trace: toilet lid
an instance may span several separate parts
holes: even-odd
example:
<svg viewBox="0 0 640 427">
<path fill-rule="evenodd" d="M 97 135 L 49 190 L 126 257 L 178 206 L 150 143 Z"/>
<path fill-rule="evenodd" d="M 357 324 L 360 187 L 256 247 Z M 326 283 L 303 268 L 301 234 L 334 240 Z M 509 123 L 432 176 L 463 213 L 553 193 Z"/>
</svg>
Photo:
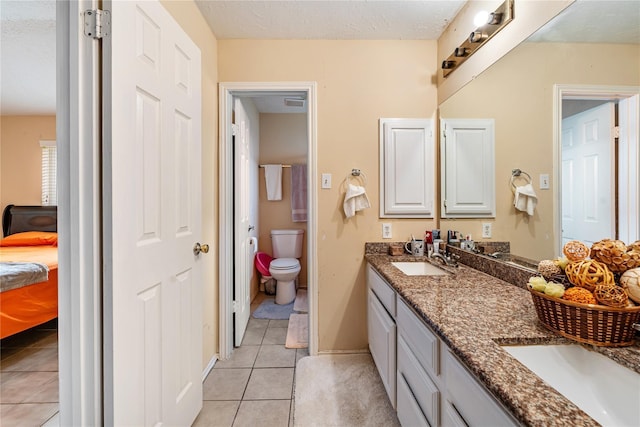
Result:
<svg viewBox="0 0 640 427">
<path fill-rule="evenodd" d="M 270 265 L 270 270 L 287 270 L 296 268 L 300 265 L 298 260 L 294 258 L 279 258 L 277 259 L 273 259 Z"/>
</svg>

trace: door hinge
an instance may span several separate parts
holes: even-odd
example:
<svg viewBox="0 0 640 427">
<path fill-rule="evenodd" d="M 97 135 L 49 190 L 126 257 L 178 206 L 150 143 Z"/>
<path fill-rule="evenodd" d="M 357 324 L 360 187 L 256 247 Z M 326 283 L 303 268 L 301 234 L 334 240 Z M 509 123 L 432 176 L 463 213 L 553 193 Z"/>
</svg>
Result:
<svg viewBox="0 0 640 427">
<path fill-rule="evenodd" d="M 620 138 L 620 127 L 618 126 L 614 126 L 613 130 L 613 134 L 614 138 Z"/>
<path fill-rule="evenodd" d="M 232 312 L 235 313 L 238 311 L 238 306 L 237 301 L 234 300 L 232 303 Z"/>
<path fill-rule="evenodd" d="M 111 23 L 110 18 L 110 11 L 96 9 L 94 10 L 86 10 L 84 13 L 84 32 L 85 36 L 95 39 L 100 39 L 109 35 Z"/>
<path fill-rule="evenodd" d="M 235 124 L 231 124 L 231 131 L 233 136 L 234 136 L 238 135 L 239 131 L 239 125 Z"/>
</svg>

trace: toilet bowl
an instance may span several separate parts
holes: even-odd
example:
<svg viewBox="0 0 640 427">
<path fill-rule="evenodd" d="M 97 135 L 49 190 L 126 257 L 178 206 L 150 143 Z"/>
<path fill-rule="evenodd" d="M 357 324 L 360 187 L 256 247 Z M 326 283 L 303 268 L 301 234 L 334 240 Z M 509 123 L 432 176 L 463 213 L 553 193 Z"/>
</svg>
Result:
<svg viewBox="0 0 640 427">
<path fill-rule="evenodd" d="M 296 298 L 296 292 L 295 281 L 301 269 L 299 261 L 294 258 L 279 258 L 273 260 L 270 264 L 269 269 L 269 273 L 277 282 L 275 302 L 278 304 L 283 305 L 291 303 Z"/>
</svg>

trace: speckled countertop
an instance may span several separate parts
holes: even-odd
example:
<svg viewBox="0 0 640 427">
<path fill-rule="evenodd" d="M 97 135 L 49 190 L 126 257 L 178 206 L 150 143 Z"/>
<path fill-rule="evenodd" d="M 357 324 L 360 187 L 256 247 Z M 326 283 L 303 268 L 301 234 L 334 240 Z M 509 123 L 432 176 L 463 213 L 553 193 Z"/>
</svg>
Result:
<svg viewBox="0 0 640 427">
<path fill-rule="evenodd" d="M 390 256 L 375 243 L 366 245 L 365 258 L 392 286 L 397 292 L 441 338 L 475 375 L 522 424 L 534 426 L 570 425 L 595 426 L 600 425 L 567 399 L 545 383 L 501 348 L 500 344 L 579 344 L 556 335 L 539 325 L 529 291 L 464 265 L 454 268 L 447 268 L 454 273 L 444 276 L 407 276 L 392 265 L 391 261 L 429 261 L 426 257 L 404 256 Z M 588 347 L 604 354 L 622 365 L 640 372 L 640 344 L 637 339 L 634 346 L 619 348 Z"/>
</svg>

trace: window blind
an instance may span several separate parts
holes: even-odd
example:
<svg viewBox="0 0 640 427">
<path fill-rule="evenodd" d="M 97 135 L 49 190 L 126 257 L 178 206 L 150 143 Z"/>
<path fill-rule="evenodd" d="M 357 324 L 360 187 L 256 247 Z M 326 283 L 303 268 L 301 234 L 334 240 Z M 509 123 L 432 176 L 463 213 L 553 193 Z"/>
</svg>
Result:
<svg viewBox="0 0 640 427">
<path fill-rule="evenodd" d="M 45 206 L 52 206 L 57 205 L 57 184 L 56 180 L 57 170 L 57 154 L 56 141 L 40 141 L 42 157 L 41 167 L 42 185 L 42 198 L 41 203 Z"/>
</svg>

